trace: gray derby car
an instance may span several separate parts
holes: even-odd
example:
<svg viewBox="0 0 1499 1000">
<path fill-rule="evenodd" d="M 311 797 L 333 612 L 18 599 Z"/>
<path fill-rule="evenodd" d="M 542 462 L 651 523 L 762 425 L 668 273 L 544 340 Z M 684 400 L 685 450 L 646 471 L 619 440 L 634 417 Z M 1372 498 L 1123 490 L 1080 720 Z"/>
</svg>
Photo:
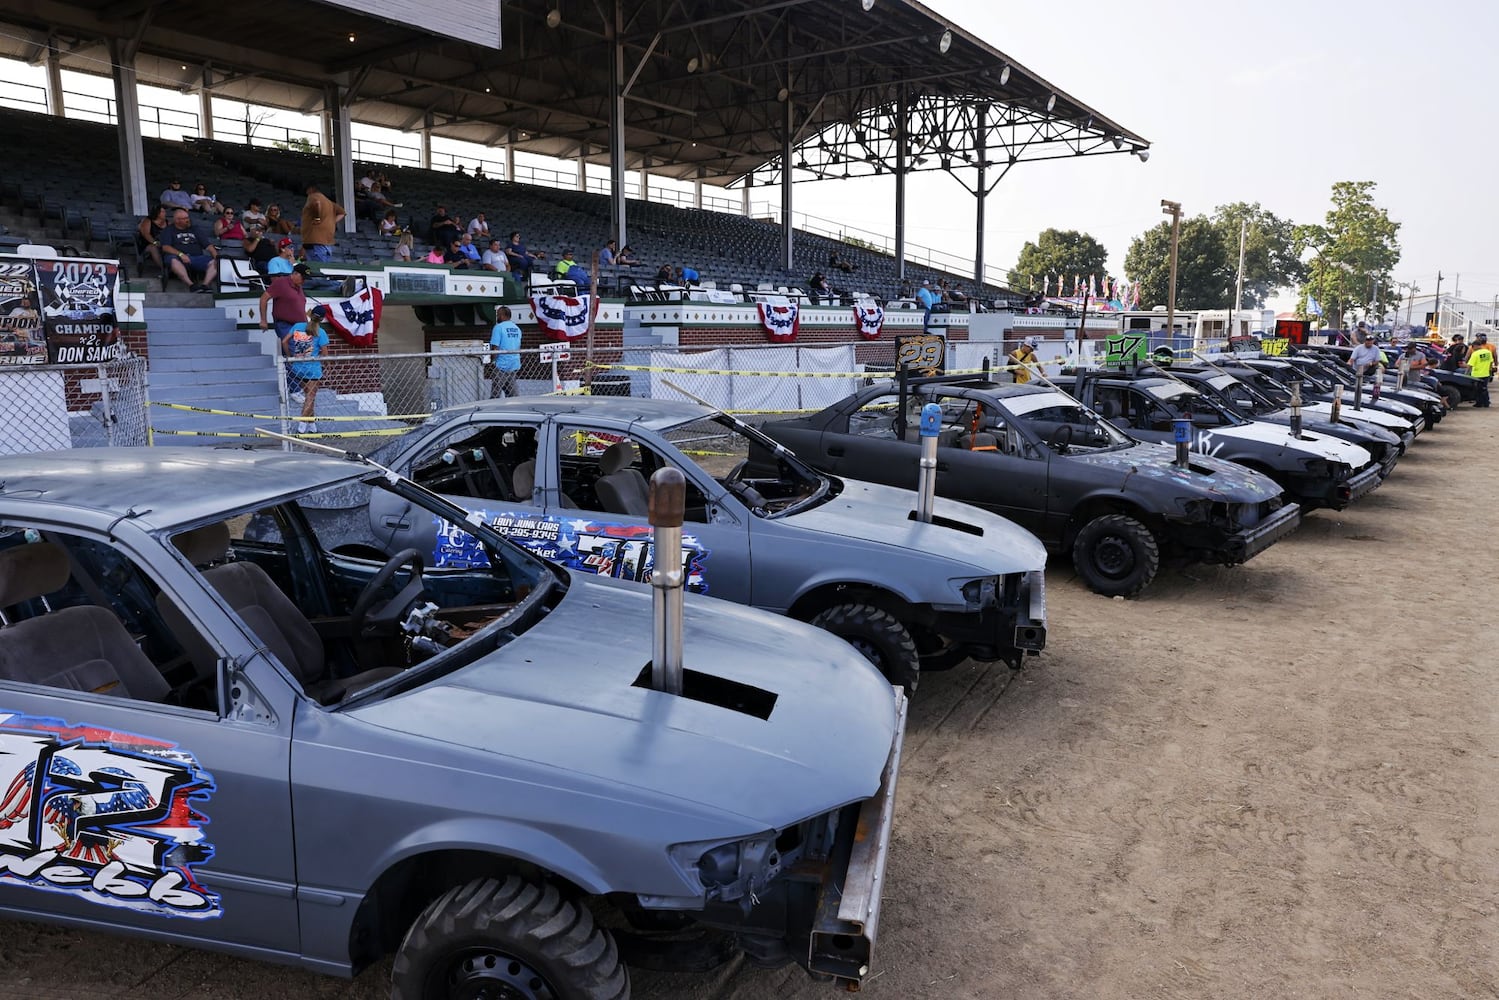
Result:
<svg viewBox="0 0 1499 1000">
<path fill-rule="evenodd" d="M 759 965 L 791 964 L 853 985 L 870 971 L 905 719 L 905 697 L 843 641 L 807 625 L 707 598 L 687 600 L 681 693 L 653 681 L 652 596 L 644 589 L 548 564 L 424 488 L 360 461 L 266 451 L 155 448 L 85 450 L 0 458 L 0 915 L 145 936 L 347 976 L 393 951 L 393 996 L 402 1000 L 501 997 L 529 1000 L 618 1000 L 630 994 L 625 962 L 640 953 L 656 967 L 696 966 L 740 952 Z M 462 564 L 413 551 L 333 553 L 306 514 L 355 493 L 393 499 L 472 557 Z"/>
<path fill-rule="evenodd" d="M 915 494 L 908 490 L 843 479 L 815 471 L 783 447 L 732 417 L 699 403 L 630 398 L 554 397 L 490 401 L 446 410 L 375 454 L 377 460 L 478 514 L 516 543 L 571 569 L 637 581 L 649 580 L 654 558 L 646 520 L 646 481 L 659 467 L 676 467 L 688 480 L 682 558 L 692 590 L 815 623 L 855 644 L 893 681 L 914 690 L 920 670 L 948 668 L 969 657 L 1019 666 L 1021 657 L 1045 644 L 1044 547 L 1032 534 L 1000 516 L 952 501 L 938 501 L 932 524 L 914 519 Z M 436 534 L 428 521 L 406 517 L 393 496 L 373 518 L 341 518 L 352 552 L 367 542 L 386 549 L 415 548 L 439 565 L 466 565 L 470 555 Z"/>
</svg>

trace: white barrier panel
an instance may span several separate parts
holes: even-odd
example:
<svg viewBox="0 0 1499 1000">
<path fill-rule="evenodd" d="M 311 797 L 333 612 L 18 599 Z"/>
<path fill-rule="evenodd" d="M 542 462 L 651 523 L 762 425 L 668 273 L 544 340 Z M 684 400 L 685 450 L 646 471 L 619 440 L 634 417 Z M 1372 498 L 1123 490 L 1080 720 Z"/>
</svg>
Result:
<svg viewBox="0 0 1499 1000">
<path fill-rule="evenodd" d="M 822 409 L 855 392 L 858 386 L 858 379 L 804 378 L 793 380 L 801 390 L 799 404 L 793 404 L 793 408 L 808 409 Z M 821 348 L 804 348 L 800 350 L 799 365 L 800 370 L 810 372 L 851 372 L 864 370 L 855 362 L 856 350 L 853 345 L 839 347 Z"/>
<path fill-rule="evenodd" d="M 798 382 L 802 380 L 772 376 L 736 375 L 730 379 L 730 392 L 731 408 L 737 410 L 794 410 L 798 408 Z M 731 367 L 737 370 L 789 372 L 797 371 L 798 347 L 781 347 L 736 351 L 731 351 Z"/>
<path fill-rule="evenodd" d="M 682 374 L 651 371 L 650 376 L 650 398 L 667 400 L 687 398 L 662 384 L 663 380 L 671 381 L 686 388 L 712 405 L 722 409 L 732 408 L 731 378 L 705 378 Z M 657 351 L 651 352 L 650 367 L 655 368 L 674 368 L 725 371 L 730 363 L 729 353 L 725 348 L 708 351 L 688 353 Z"/>
</svg>

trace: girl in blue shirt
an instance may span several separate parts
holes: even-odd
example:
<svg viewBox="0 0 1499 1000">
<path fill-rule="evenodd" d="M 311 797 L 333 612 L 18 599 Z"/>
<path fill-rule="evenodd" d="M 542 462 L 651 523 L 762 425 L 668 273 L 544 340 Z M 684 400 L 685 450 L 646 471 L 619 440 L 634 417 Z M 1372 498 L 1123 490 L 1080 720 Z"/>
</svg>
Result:
<svg viewBox="0 0 1499 1000">
<path fill-rule="evenodd" d="M 298 434 L 316 432 L 315 411 L 315 400 L 323 373 L 319 358 L 330 343 L 328 337 L 321 327 L 321 323 L 326 314 L 324 306 L 317 306 L 312 311 L 307 322 L 295 324 L 281 340 L 282 354 L 290 360 L 287 366 L 288 391 L 294 400 L 300 396 L 302 400 L 301 418 L 297 427 Z"/>
</svg>

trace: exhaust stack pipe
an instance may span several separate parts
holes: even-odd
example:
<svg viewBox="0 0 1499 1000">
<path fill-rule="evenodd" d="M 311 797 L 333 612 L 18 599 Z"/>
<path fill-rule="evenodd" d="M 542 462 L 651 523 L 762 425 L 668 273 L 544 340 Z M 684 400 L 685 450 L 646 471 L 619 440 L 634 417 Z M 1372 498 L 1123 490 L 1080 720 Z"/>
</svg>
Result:
<svg viewBox="0 0 1499 1000">
<path fill-rule="evenodd" d="M 1173 435 L 1176 451 L 1174 464 L 1179 467 L 1184 468 L 1188 467 L 1192 425 L 1191 419 L 1177 418 L 1173 420 Z"/>
<path fill-rule="evenodd" d="M 1333 399 L 1331 405 L 1331 418 L 1332 422 L 1336 423 L 1340 422 L 1342 405 L 1343 385 L 1340 383 L 1333 386 Z"/>
<path fill-rule="evenodd" d="M 1302 399 L 1301 390 L 1302 384 L 1301 380 L 1292 380 L 1291 385 L 1291 393 L 1290 406 L 1291 412 L 1290 425 L 1293 438 L 1300 439 L 1302 435 Z"/>
<path fill-rule="evenodd" d="M 652 686 L 656 690 L 675 695 L 682 694 L 683 650 L 683 595 L 685 575 L 681 554 L 685 501 L 685 480 L 681 470 L 664 466 L 651 476 L 648 506 L 648 519 L 653 528 L 654 561 L 651 582 L 653 597 L 653 637 Z"/>
<path fill-rule="evenodd" d="M 941 427 L 941 409 L 938 403 L 928 403 L 922 409 L 919 430 L 921 448 L 919 464 L 920 468 L 916 514 L 918 520 L 927 523 L 931 522 L 934 503 L 938 444 Z"/>
</svg>

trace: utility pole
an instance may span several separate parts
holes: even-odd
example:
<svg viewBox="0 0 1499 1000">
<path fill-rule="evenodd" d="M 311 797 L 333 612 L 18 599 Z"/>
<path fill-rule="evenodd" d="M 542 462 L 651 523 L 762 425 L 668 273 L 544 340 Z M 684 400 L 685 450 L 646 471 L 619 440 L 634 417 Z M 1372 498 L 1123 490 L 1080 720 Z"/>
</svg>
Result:
<svg viewBox="0 0 1499 1000">
<path fill-rule="evenodd" d="M 1174 320 L 1177 278 L 1178 247 L 1181 210 L 1181 204 L 1163 199 L 1161 203 L 1163 213 L 1171 216 L 1172 220 L 1167 312 L 1168 310 L 1167 338 L 1175 338 Z"/>
<path fill-rule="evenodd" d="M 1440 334 L 1441 326 L 1440 303 L 1440 291 L 1443 275 L 1439 270 L 1436 281 L 1436 289 L 1434 298 L 1433 313 L 1436 332 Z"/>
<path fill-rule="evenodd" d="M 1229 326 L 1237 322 L 1237 314 L 1242 306 L 1242 290 L 1243 286 L 1247 229 L 1247 219 L 1241 219 L 1241 231 L 1239 245 L 1238 267 L 1236 280 L 1234 308 L 1229 318 Z M 1229 338 L 1233 337 L 1236 332 L 1230 329 L 1226 332 Z"/>
</svg>

